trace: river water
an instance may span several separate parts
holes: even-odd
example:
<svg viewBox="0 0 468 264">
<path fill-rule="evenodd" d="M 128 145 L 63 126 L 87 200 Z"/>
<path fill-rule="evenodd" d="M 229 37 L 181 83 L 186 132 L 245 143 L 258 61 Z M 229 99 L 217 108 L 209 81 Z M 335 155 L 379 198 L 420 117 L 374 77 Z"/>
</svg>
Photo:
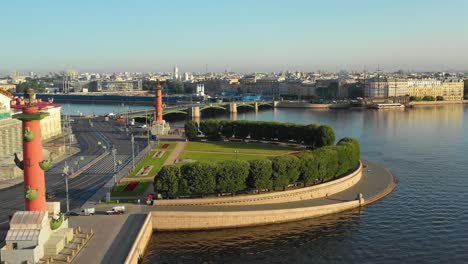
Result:
<svg viewBox="0 0 468 264">
<path fill-rule="evenodd" d="M 259 227 L 205 232 L 160 232 L 154 234 L 144 257 L 143 263 L 376 263 L 468 263 L 468 257 L 468 140 L 468 106 L 458 105 L 420 107 L 406 110 L 332 110 L 322 111 L 302 109 L 280 109 L 238 114 L 237 119 L 293 122 L 305 124 L 313 123 L 328 124 L 335 128 L 337 139 L 349 135 L 360 140 L 363 159 L 373 160 L 383 164 L 392 171 L 399 181 L 394 192 L 384 199 L 362 209 L 305 221 Z"/>
<path fill-rule="evenodd" d="M 398 185 L 394 192 L 384 199 L 365 208 L 320 218 L 291 223 L 251 228 L 204 232 L 163 232 L 154 234 L 144 258 L 144 263 L 398 263 L 457 263 L 468 262 L 468 159 L 466 154 L 468 150 L 468 106 L 455 105 L 423 107 L 406 110 L 376 111 L 372 110 L 356 111 L 341 110 L 327 111 L 283 109 L 271 110 L 255 113 L 238 114 L 237 119 L 286 121 L 305 124 L 312 123 L 328 124 L 334 127 L 338 138 L 351 136 L 359 139 L 362 145 L 362 157 L 382 163 L 398 177 Z"/>
</svg>

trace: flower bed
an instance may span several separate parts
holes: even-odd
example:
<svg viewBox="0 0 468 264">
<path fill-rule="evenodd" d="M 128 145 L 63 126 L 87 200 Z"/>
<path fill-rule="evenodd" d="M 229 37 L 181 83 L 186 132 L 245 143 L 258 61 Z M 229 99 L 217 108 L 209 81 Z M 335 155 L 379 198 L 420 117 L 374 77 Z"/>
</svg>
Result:
<svg viewBox="0 0 468 264">
<path fill-rule="evenodd" d="M 167 149 L 169 146 L 169 144 L 163 144 L 161 148 L 163 149 Z"/>
<path fill-rule="evenodd" d="M 126 186 L 123 191 L 126 192 L 131 192 L 138 186 L 139 182 L 137 181 L 133 182 L 129 182 Z"/>
<path fill-rule="evenodd" d="M 158 158 L 162 157 L 165 152 L 166 151 L 157 151 L 153 156 L 153 158 Z"/>
<path fill-rule="evenodd" d="M 137 176 L 147 176 L 149 172 L 150 172 L 153 167 L 154 166 L 151 166 L 147 165 L 140 169 L 136 175 Z"/>
</svg>

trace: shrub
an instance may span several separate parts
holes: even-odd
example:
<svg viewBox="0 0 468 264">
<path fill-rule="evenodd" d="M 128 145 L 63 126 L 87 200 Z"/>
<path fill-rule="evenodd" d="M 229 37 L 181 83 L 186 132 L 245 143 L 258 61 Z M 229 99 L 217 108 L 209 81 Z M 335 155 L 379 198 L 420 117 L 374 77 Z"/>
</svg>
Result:
<svg viewBox="0 0 468 264">
<path fill-rule="evenodd" d="M 327 180 L 332 178 L 337 174 L 338 170 L 338 158 L 337 151 L 332 147 L 325 147 L 314 150 L 313 152 L 317 158 L 318 168 L 318 178 L 322 180 L 322 181 Z"/>
<path fill-rule="evenodd" d="M 218 192 L 225 193 L 235 193 L 242 190 L 246 189 L 246 180 L 249 174 L 249 163 L 245 161 L 240 161 L 228 160 L 217 163 L 216 176 L 217 188 Z"/>
<path fill-rule="evenodd" d="M 200 129 L 206 137 L 213 139 L 218 139 L 220 136 L 220 129 L 222 122 L 219 120 L 207 120 L 205 121 L 200 123 Z"/>
<path fill-rule="evenodd" d="M 305 185 L 312 183 L 317 179 L 318 179 L 318 163 L 317 159 L 314 154 L 310 153 L 305 153 L 307 154 L 303 154 L 296 156 L 299 158 L 300 162 L 300 179 L 304 184 Z"/>
<path fill-rule="evenodd" d="M 241 139 L 245 139 L 250 136 L 251 139 L 272 141 L 277 140 L 287 142 L 292 140 L 300 144 L 303 143 L 313 147 L 318 147 L 330 145 L 333 145 L 335 138 L 335 134 L 332 128 L 328 126 L 310 125 L 303 125 L 288 123 L 271 122 L 249 121 L 242 120 L 240 121 L 230 121 L 208 120 L 200 122 L 200 130 L 204 133 L 206 137 L 213 139 L 217 139 L 223 136 L 227 138 L 234 136 Z"/>
<path fill-rule="evenodd" d="M 329 126 L 323 125 L 318 128 L 317 135 L 316 143 L 318 147 L 333 145 L 335 141 L 335 134 L 333 128 L 332 128 Z"/>
<path fill-rule="evenodd" d="M 185 133 L 187 137 L 191 140 L 197 137 L 198 131 L 198 125 L 196 122 L 192 121 L 188 121 L 187 123 L 186 121 L 184 128 L 185 126 Z"/>
<path fill-rule="evenodd" d="M 254 188 L 258 190 L 265 189 L 273 189 L 272 172 L 273 174 L 272 167 L 272 160 L 249 160 L 249 168 L 248 187 Z"/>
<path fill-rule="evenodd" d="M 438 101 L 444 101 L 444 97 L 442 96 L 437 96 L 436 99 Z"/>
<path fill-rule="evenodd" d="M 169 196 L 170 196 L 174 195 L 178 193 L 179 177 L 180 172 L 179 167 L 170 165 L 166 166 L 163 166 L 159 172 L 158 173 L 154 180 L 154 188 L 156 192 L 165 193 Z"/>
<path fill-rule="evenodd" d="M 300 163 L 298 158 L 294 156 L 290 155 L 281 155 L 283 156 L 278 156 L 271 158 L 273 172 L 272 176 L 273 180 L 273 187 L 274 189 L 286 187 L 289 183 L 295 183 L 298 179 L 300 174 L 299 169 Z"/>
<path fill-rule="evenodd" d="M 215 191 L 216 186 L 216 182 L 215 173 L 217 168 L 216 164 L 198 162 L 185 164 L 180 167 L 180 172 L 181 174 L 179 184 L 179 192 L 186 194 L 200 194 L 202 195 L 216 192 Z"/>
</svg>

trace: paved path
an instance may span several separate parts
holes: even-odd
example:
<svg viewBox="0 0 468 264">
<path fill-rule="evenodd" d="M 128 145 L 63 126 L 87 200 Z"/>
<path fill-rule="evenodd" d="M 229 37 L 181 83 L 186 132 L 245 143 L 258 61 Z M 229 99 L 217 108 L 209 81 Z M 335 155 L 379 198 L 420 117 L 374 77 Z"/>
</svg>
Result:
<svg viewBox="0 0 468 264">
<path fill-rule="evenodd" d="M 146 214 L 140 214 L 136 213 L 131 215 L 112 215 L 76 216 L 70 218 L 69 223 L 71 227 L 75 227 L 79 226 L 85 230 L 93 229 L 94 233 L 92 238 L 80 252 L 73 261 L 73 263 L 81 264 L 104 263 L 124 263 L 128 253 L 145 219 Z"/>
<path fill-rule="evenodd" d="M 164 163 L 163 166 L 166 165 L 170 165 L 174 164 L 176 160 L 179 156 L 182 151 L 184 150 L 187 143 L 188 142 L 182 141 L 184 142 L 177 142 L 177 144 L 170 154 L 169 156 Z"/>
</svg>

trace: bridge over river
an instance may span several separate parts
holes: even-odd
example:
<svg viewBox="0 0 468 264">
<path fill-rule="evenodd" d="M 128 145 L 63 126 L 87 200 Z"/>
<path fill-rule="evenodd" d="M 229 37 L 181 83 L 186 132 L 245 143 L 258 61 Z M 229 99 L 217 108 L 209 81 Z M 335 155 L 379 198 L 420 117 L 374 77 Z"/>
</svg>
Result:
<svg viewBox="0 0 468 264">
<path fill-rule="evenodd" d="M 169 106 L 163 108 L 163 115 L 165 116 L 178 114 L 181 115 L 187 115 L 187 117 L 200 118 L 203 112 L 212 111 L 232 113 L 236 113 L 239 111 L 257 111 L 260 109 L 272 108 L 275 106 L 275 102 L 259 101 L 253 102 L 234 102 L 212 103 L 183 104 L 179 105 Z M 118 115 L 124 115 L 128 118 L 148 118 L 154 115 L 154 111 L 141 110 L 136 111 L 132 111 L 123 113 L 118 113 Z"/>
</svg>

